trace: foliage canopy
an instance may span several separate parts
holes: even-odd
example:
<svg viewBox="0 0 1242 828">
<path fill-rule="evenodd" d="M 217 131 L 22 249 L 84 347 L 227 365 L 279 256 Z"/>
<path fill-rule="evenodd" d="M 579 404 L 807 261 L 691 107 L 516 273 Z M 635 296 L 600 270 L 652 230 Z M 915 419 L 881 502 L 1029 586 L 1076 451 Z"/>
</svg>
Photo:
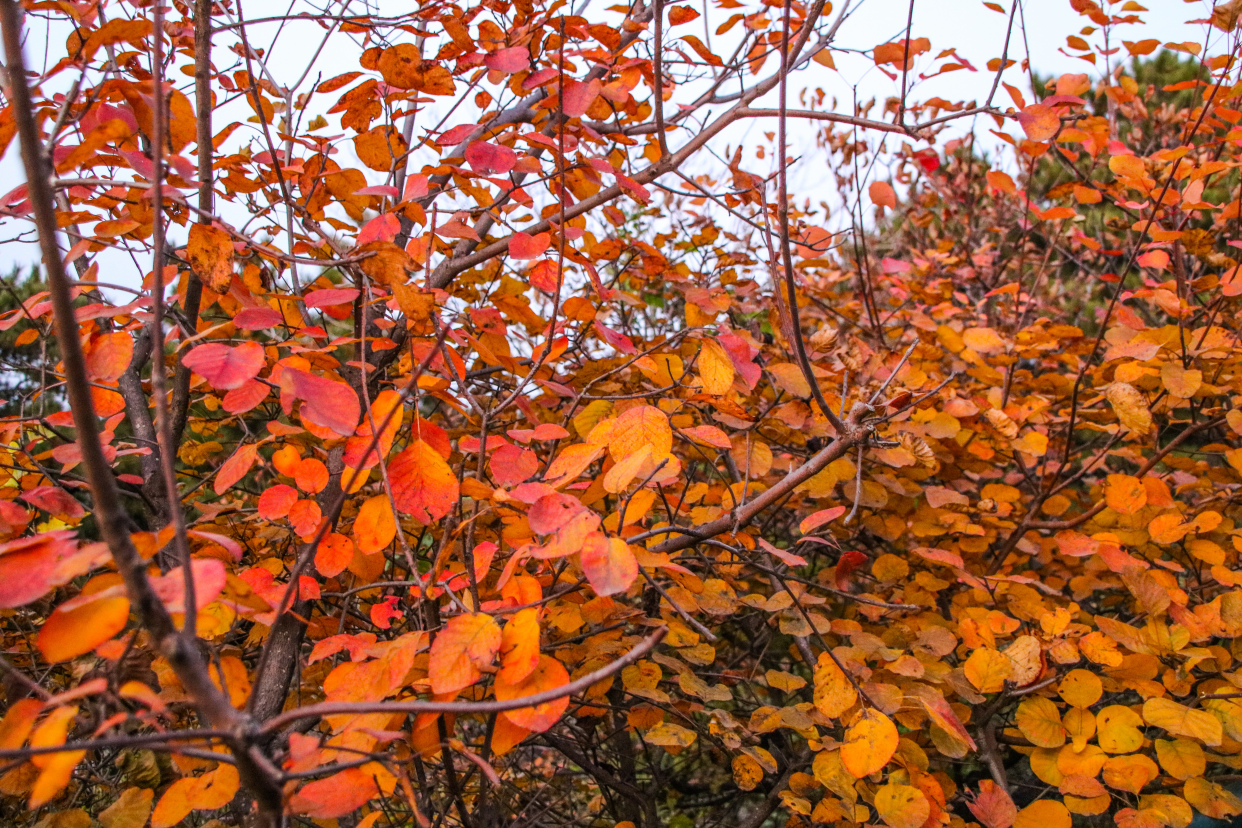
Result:
<svg viewBox="0 0 1242 828">
<path fill-rule="evenodd" d="M 1242 765 L 1242 505 L 1240 270 L 1238 2 L 1213 8 L 1203 44 L 1118 39 L 1145 32 L 1138 3 L 1072 0 L 1085 28 L 1066 42 L 1091 71 L 1013 87 L 1023 8 L 983 4 L 1011 27 L 992 64 L 981 69 L 913 32 L 883 44 L 837 42 L 850 4 L 636 3 L 595 13 L 527 0 L 488 0 L 469 8 L 435 0 L 385 16 L 313 9 L 248 20 L 240 3 L 0 2 L 8 70 L 0 143 L 23 155 L 29 180 L 0 199 L 0 222 L 40 238 L 44 282 L 9 292 L 0 321 L 6 362 L 23 366 L 0 424 L 1 812 L 7 824 L 119 828 L 190 826 L 811 825 L 1187 828 L 1194 815 L 1240 816 L 1242 801 L 1224 786 Z M 803 80 L 860 51 L 898 85 L 893 98 L 845 112 Z M 313 56 L 354 54 L 358 65 L 327 79 L 276 61 L 254 33 L 288 25 L 316 37 Z M 789 183 L 790 153 L 814 145 L 841 198 L 814 207 Z M 996 76 L 986 101 L 917 100 L 917 80 L 967 70 Z M 977 144 L 990 129 L 1007 152 L 991 164 Z M 755 144 L 734 128 L 753 120 L 777 127 Z M 37 31 L 46 31 L 47 65 L 26 66 Z"/>
</svg>

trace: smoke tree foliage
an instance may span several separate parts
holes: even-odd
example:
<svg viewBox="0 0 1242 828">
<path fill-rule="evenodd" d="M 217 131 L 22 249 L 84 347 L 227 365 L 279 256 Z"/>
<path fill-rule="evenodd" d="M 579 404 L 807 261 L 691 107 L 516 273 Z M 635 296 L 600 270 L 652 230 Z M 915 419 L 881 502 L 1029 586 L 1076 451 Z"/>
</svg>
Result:
<svg viewBox="0 0 1242 828">
<path fill-rule="evenodd" d="M 896 828 L 1170 828 L 1242 814 L 1230 784 L 1242 767 L 1242 409 L 1239 4 L 1195 4 L 1202 42 L 1164 43 L 1135 0 L 1071 0 L 1080 27 L 1065 40 L 1083 71 L 1040 80 L 1022 45 L 1037 4 L 960 4 L 1005 21 L 1008 33 L 983 67 L 907 28 L 889 43 L 843 41 L 851 3 L 639 0 L 605 9 L 519 0 L 387 4 L 0 0 L 6 66 L 0 140 L 28 176 L 0 199 L 0 227 L 42 246 L 38 290 L 11 291 L 0 326 L 23 369 L 0 422 L 0 629 L 3 633 L 0 802 L 3 824 L 50 828 L 212 826 L 623 826 L 887 825 Z M 894 82 L 892 98 L 852 107 L 808 85 L 861 54 Z M 985 100 L 918 96 L 923 80 L 944 73 L 985 77 Z M 298 49 L 271 50 L 283 26 L 297 27 Z"/>
</svg>

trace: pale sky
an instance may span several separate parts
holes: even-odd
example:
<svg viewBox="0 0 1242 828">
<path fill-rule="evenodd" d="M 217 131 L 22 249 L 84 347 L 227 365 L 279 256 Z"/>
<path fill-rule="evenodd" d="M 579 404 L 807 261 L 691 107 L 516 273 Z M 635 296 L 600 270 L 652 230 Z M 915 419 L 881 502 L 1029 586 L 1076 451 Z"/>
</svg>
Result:
<svg viewBox="0 0 1242 828">
<path fill-rule="evenodd" d="M 953 48 L 979 71 L 958 71 L 917 83 L 910 99 L 985 100 L 995 75 L 987 70 L 987 61 L 1000 56 L 1008 21 L 1009 0 L 999 0 L 1007 13 L 997 13 L 980 0 L 915 0 L 912 36 L 930 38 L 932 49 L 915 70 L 927 70 L 940 50 Z M 794 107 L 798 87 L 819 88 L 838 100 L 838 111 L 850 111 L 852 97 L 881 99 L 898 93 L 898 83 L 886 77 L 863 51 L 904 36 L 909 0 L 853 0 L 850 15 L 840 30 L 835 45 L 860 52 L 834 52 L 836 71 L 813 63 L 797 76 L 789 97 Z M 1067 54 L 1066 35 L 1078 34 L 1094 44 L 1101 36 L 1080 31 L 1090 23 L 1071 9 L 1069 0 L 1025 0 L 1025 14 L 1020 14 L 1011 39 L 1008 56 L 1021 61 L 1029 50 L 1035 71 L 1044 75 L 1083 71 L 1097 78 L 1104 70 Z M 310 23 L 286 23 L 272 51 L 270 66 L 277 82 L 291 86 L 300 79 L 303 92 L 320 80 L 357 68 L 359 49 L 355 38 L 336 34 L 321 52 L 322 29 Z M 1209 16 L 1212 5 L 1208 0 L 1154 0 L 1143 14 L 1146 25 L 1120 27 L 1115 40 L 1208 41 L 1208 54 L 1219 52 L 1226 41 L 1224 33 L 1187 20 Z M 791 177 L 791 193 L 819 199 L 813 191 L 828 178 L 823 159 L 808 151 Z M 49 39 L 54 53 L 65 33 L 35 29 L 28 31 L 27 60 L 33 66 L 41 66 Z M 129 257 L 110 253 L 100 258 L 112 265 L 108 280 L 136 286 L 140 279 L 139 267 Z M 762 132 L 776 128 L 771 118 L 734 129 L 719 136 L 720 142 L 764 143 Z M 38 258 L 35 245 L 12 241 L 0 247 L 0 266 L 32 263 Z M 0 162 L 0 173 L 10 189 L 23 179 L 16 140 Z M 247 21 L 284 12 L 287 5 L 269 0 L 248 0 L 243 7 Z M 711 32 L 734 11 L 712 8 L 702 26 L 698 20 L 669 34 Z M 958 135 L 976 128 L 985 147 L 998 145 L 986 132 L 995 125 L 988 117 L 974 124 L 965 119 L 951 130 Z M 254 22 L 249 29 L 252 46 L 269 47 L 278 24 Z M 1019 64 L 1007 70 L 1003 78 L 1029 96 L 1029 84 Z M 408 10 L 405 0 L 372 0 L 366 5 L 381 12 Z M 8 218 L 0 222 L 0 238 L 9 239 L 28 227 Z M 234 39 L 221 37 L 216 45 L 216 64 L 224 65 L 234 57 L 225 50 Z M 447 126 L 470 121 L 473 109 L 463 108 L 454 113 Z M 327 0 L 335 10 L 345 5 L 352 14 L 362 5 L 355 0 Z M 993 102 L 1003 108 L 1013 103 L 1002 87 Z M 714 49 L 722 54 L 728 36 L 711 39 Z M 338 116 L 328 116 L 333 125 L 325 131 L 340 134 Z M 801 151 L 796 130 L 791 132 L 793 155 Z M 190 79 L 175 69 L 170 77 L 188 85 Z M 606 0 L 589 0 L 588 17 Z M 380 184 L 381 174 L 365 171 L 371 184 Z M 1116 11 L 1132 0 L 1118 0 L 1110 6 Z M 315 101 L 325 109 L 329 99 L 320 95 Z M 1129 61 L 1123 48 L 1113 60 Z M 669 140 L 674 149 L 683 138 L 673 135 Z M 346 149 L 339 157 L 343 165 L 349 165 Z M 412 170 L 433 157 L 416 159 Z M 241 121 L 251 112 L 234 111 Z M 292 0 L 291 7 L 300 7 L 306 0 Z M 230 113 L 221 113 L 217 117 L 222 125 Z M 438 121 L 432 109 L 426 123 Z M 243 128 L 234 137 L 247 137 Z"/>
</svg>

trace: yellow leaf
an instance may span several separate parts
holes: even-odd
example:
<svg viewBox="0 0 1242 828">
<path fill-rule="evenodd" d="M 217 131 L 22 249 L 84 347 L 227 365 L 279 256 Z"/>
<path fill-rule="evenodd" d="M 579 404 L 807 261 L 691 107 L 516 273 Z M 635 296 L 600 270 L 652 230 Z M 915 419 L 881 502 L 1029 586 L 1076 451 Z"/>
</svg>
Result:
<svg viewBox="0 0 1242 828">
<path fill-rule="evenodd" d="M 819 711 L 830 718 L 838 718 L 857 702 L 857 692 L 842 670 L 827 653 L 820 653 L 814 673 L 814 704 Z"/>
<path fill-rule="evenodd" d="M 1023 687 L 1033 682 L 1040 674 L 1042 670 L 1042 660 L 1040 640 L 1030 634 L 1017 637 L 1012 644 L 1004 650 L 1004 654 L 1010 660 L 1011 666 L 1010 680 L 1018 687 Z"/>
<path fill-rule="evenodd" d="M 805 399 L 812 395 L 812 390 L 806 379 L 804 374 L 800 367 L 792 363 L 777 363 L 765 367 L 771 374 L 777 387 L 794 397 Z"/>
<path fill-rule="evenodd" d="M 1036 695 L 1022 700 L 1017 709 L 1015 723 L 1022 734 L 1034 745 L 1044 748 L 1059 748 L 1065 743 L 1066 735 L 1058 709 L 1051 700 Z"/>
<path fill-rule="evenodd" d="M 152 810 L 153 790 L 131 787 L 122 792 L 116 800 L 99 814 L 99 822 L 106 828 L 143 828 Z"/>
<path fill-rule="evenodd" d="M 893 828 L 920 828 L 930 815 L 930 803 L 920 789 L 911 785 L 887 784 L 880 787 L 876 792 L 874 802 L 878 815 Z"/>
<path fill-rule="evenodd" d="M 1137 750 L 1142 746 L 1144 739 L 1143 734 L 1139 729 L 1143 724 L 1142 718 L 1131 708 L 1120 705 L 1111 705 L 1102 709 L 1097 716 L 1097 742 L 1102 749 L 1111 754 L 1126 754 Z"/>
<path fill-rule="evenodd" d="M 1096 703 L 1101 697 L 1103 690 L 1101 680 L 1093 673 L 1084 669 L 1076 669 L 1069 672 L 1062 680 L 1059 686 L 1059 694 L 1066 702 L 1075 707 L 1086 708 Z"/>
<path fill-rule="evenodd" d="M 1035 801 L 1020 811 L 1015 819 L 1013 828 L 1070 828 L 1072 821 L 1072 817 L 1063 803 L 1053 800 L 1044 799 Z"/>
<path fill-rule="evenodd" d="M 1012 667 L 1007 657 L 993 649 L 981 647 L 974 650 L 968 658 L 964 666 L 965 676 L 980 693 L 994 693 L 1003 690 L 1005 681 L 1010 675 Z"/>
<path fill-rule="evenodd" d="M 833 793 L 852 804 L 856 801 L 857 797 L 855 777 L 845 766 L 842 760 L 840 750 L 822 750 L 816 754 L 812 768 L 815 779 L 826 788 Z"/>
<path fill-rule="evenodd" d="M 873 709 L 864 709 L 845 733 L 845 740 L 841 748 L 841 759 L 846 769 L 856 778 L 861 779 L 884 768 L 896 750 L 899 740 L 899 735 L 895 725 L 884 713 Z"/>
<path fill-rule="evenodd" d="M 1188 739 L 1181 738 L 1172 740 L 1155 739 L 1156 753 L 1161 767 L 1170 775 L 1178 779 L 1185 780 L 1195 776 L 1201 776 L 1206 770 L 1206 757 L 1202 748 L 1197 742 Z"/>
<path fill-rule="evenodd" d="M 669 722 L 662 722 L 645 733 L 643 737 L 646 742 L 663 747 L 682 748 L 689 746 L 697 739 L 697 733 L 680 725 Z"/>
<path fill-rule="evenodd" d="M 1008 347 L 1004 340 L 992 328 L 980 327 L 966 328 L 962 333 L 962 338 L 967 347 L 981 354 L 994 354 L 1004 352 Z"/>
<path fill-rule="evenodd" d="M 1242 814 L 1242 801 L 1234 794 L 1220 785 L 1200 777 L 1196 777 L 1186 781 L 1183 793 L 1185 798 L 1194 808 L 1212 819 L 1223 820 Z"/>
<path fill-rule="evenodd" d="M 703 341 L 697 363 L 704 393 L 719 396 L 726 394 L 733 385 L 735 370 L 732 362 L 722 346 L 713 339 Z"/>
<path fill-rule="evenodd" d="M 454 616 L 450 619 L 436 637 L 431 647 L 428 671 L 434 693 L 450 693 L 471 685 L 481 677 L 480 668 L 489 667 L 500 648 L 502 637 L 501 630 L 492 616 L 481 613 Z"/>
<path fill-rule="evenodd" d="M 1178 361 L 1165 363 L 1161 368 L 1160 374 L 1162 383 L 1172 396 L 1182 399 L 1191 399 L 1202 385 L 1203 377 L 1202 371 L 1191 368 L 1184 368 Z"/>
<path fill-rule="evenodd" d="M 1105 394 L 1121 425 L 1140 435 L 1146 435 L 1152 427 L 1152 420 L 1150 412 L 1142 395 L 1134 386 L 1123 382 L 1113 382 L 1106 390 Z"/>
<path fill-rule="evenodd" d="M 739 754 L 732 760 L 732 768 L 734 780 L 740 789 L 746 791 L 752 790 L 763 780 L 764 772 L 758 761 L 746 754 Z"/>
<path fill-rule="evenodd" d="M 1199 740 L 1209 746 L 1220 746 L 1223 735 L 1221 723 L 1214 715 L 1205 711 L 1192 709 L 1168 699 L 1158 698 L 1151 698 L 1144 703 L 1142 712 L 1143 718 L 1147 723 L 1161 728 L 1176 736 L 1183 736 Z"/>
<path fill-rule="evenodd" d="M 644 448 L 649 448 L 653 458 L 662 458 L 670 453 L 672 446 L 672 433 L 667 417 L 660 409 L 650 406 L 638 406 L 625 411 L 613 422 L 607 441 L 609 451 L 613 458 L 618 460 Z"/>
</svg>

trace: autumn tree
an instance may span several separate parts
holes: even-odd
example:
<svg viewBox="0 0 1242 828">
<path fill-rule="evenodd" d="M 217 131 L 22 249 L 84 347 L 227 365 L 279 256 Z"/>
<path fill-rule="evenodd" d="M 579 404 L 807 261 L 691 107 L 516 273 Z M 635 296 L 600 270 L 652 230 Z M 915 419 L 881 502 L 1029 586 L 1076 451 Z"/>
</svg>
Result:
<svg viewBox="0 0 1242 828">
<path fill-rule="evenodd" d="M 6 825 L 124 828 L 190 826 L 739 826 L 882 823 L 893 828 L 1187 828 L 1193 818 L 1242 815 L 1229 785 L 1242 761 L 1242 650 L 1240 336 L 1238 3 L 1207 4 L 1200 42 L 1164 42 L 1137 2 L 1072 0 L 1081 25 L 1065 42 L 1086 70 L 1031 84 L 1040 55 L 1019 57 L 1034 4 L 982 5 L 1008 27 L 986 67 L 915 31 L 913 1 L 895 40 L 854 37 L 851 3 L 637 3 L 601 9 L 517 0 L 384 6 L 0 0 L 7 70 L 0 144 L 23 160 L 27 180 L 0 199 L 0 226 L 39 239 L 42 281 L 0 314 L 37 383 L 0 422 L 0 628 L 3 632 L 0 803 Z M 842 108 L 821 80 L 860 58 L 892 82 L 891 96 Z M 951 72 L 986 78 L 978 99 L 958 102 L 920 91 Z M 834 187 L 831 198 L 802 185 L 812 163 Z"/>
</svg>

